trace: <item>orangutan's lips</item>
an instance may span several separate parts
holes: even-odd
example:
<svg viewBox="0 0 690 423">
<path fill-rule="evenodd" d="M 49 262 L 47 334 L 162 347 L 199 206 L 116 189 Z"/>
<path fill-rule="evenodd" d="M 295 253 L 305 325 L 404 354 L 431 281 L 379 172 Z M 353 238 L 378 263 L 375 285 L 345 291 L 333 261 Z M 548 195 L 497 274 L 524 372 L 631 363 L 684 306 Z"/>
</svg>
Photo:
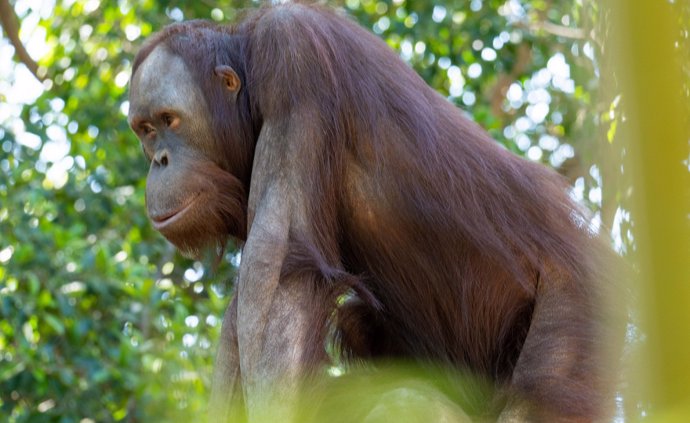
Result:
<svg viewBox="0 0 690 423">
<path fill-rule="evenodd" d="M 196 194 L 187 201 L 179 208 L 169 213 L 157 216 L 152 216 L 151 218 L 154 228 L 159 231 L 172 224 L 173 224 L 183 216 L 192 206 L 195 202 L 199 195 L 200 194 Z"/>
</svg>

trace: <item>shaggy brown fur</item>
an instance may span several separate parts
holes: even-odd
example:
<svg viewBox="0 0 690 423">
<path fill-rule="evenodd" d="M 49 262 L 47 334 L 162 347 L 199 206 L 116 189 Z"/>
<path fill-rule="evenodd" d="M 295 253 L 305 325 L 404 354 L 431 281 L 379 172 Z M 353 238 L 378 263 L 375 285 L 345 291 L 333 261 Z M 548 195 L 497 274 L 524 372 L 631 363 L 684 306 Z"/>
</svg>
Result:
<svg viewBox="0 0 690 423">
<path fill-rule="evenodd" d="M 507 398 L 498 409 L 470 410 L 475 414 L 497 414 L 507 406 L 503 419 L 515 416 L 528 421 L 592 421 L 603 416 L 604 401 L 601 353 L 604 333 L 598 285 L 608 283 L 598 259 L 604 253 L 600 243 L 587 229 L 587 219 L 567 195 L 567 187 L 553 171 L 510 154 L 436 92 L 380 40 L 346 18 L 321 7 L 289 4 L 250 11 L 239 24 L 227 27 L 196 21 L 171 25 L 150 39 L 135 59 L 134 74 L 155 47 L 162 44 L 185 61 L 195 78 L 211 113 L 219 166 L 239 179 L 248 195 L 255 146 L 265 123 L 288 118 L 296 111 L 311 110 L 310 118 L 296 123 L 314 136 L 301 140 L 300 178 L 289 181 L 305 200 L 306 208 L 299 220 L 309 224 L 290 227 L 290 246 L 280 279 L 303 280 L 304 290 L 312 290 L 313 328 L 306 360 L 316 366 L 326 358 L 323 346 L 332 323 L 343 355 L 350 359 L 404 358 L 447 365 L 490 379 Z M 230 103 L 211 76 L 216 65 L 231 65 L 243 83 L 236 105 Z M 244 238 L 245 233 L 235 227 L 229 235 Z M 337 299 L 349 291 L 349 299 L 338 307 Z M 248 217 L 240 214 L 229 219 L 243 223 Z"/>
</svg>

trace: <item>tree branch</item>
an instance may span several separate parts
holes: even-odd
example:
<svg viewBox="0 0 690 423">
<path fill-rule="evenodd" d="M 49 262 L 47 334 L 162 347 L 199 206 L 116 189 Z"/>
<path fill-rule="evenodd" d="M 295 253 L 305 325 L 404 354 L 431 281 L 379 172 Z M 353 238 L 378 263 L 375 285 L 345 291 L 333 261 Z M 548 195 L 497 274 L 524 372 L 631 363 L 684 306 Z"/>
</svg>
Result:
<svg viewBox="0 0 690 423">
<path fill-rule="evenodd" d="M 40 81 L 44 80 L 46 76 L 40 76 L 38 72 L 39 67 L 36 61 L 33 60 L 19 38 L 19 21 L 12 6 L 9 2 L 9 0 L 0 0 L 0 25 L 4 30 L 7 37 L 15 49 L 15 54 L 18 60 L 25 65 L 34 76 Z"/>
<path fill-rule="evenodd" d="M 510 85 L 514 82 L 525 72 L 532 60 L 532 55 L 530 46 L 522 42 L 517 48 L 514 64 L 510 72 L 499 75 L 497 81 L 490 92 L 490 101 L 492 113 L 494 116 L 502 118 L 505 114 L 502 108 L 502 105 Z"/>
<path fill-rule="evenodd" d="M 581 40 L 587 38 L 587 34 L 585 30 L 581 28 L 575 28 L 563 26 L 550 22 L 545 19 L 540 19 L 539 21 L 530 23 L 519 23 L 514 26 L 518 28 L 527 31 L 534 32 L 543 31 L 549 34 L 561 37 L 577 40 Z"/>
<path fill-rule="evenodd" d="M 573 39 L 584 39 L 586 36 L 585 30 L 578 28 L 573 28 L 559 25 L 552 23 L 548 21 L 542 21 L 536 23 L 532 25 L 532 28 L 538 30 L 543 30 L 553 35 Z"/>
</svg>

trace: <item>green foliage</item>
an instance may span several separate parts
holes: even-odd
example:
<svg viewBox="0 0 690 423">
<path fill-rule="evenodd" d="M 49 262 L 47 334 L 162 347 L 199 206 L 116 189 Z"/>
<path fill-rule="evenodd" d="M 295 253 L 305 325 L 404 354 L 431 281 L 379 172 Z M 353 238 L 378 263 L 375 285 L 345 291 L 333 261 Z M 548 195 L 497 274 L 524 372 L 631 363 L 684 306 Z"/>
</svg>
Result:
<svg viewBox="0 0 690 423">
<path fill-rule="evenodd" d="M 5 32 L 0 40 L 0 196 L 0 422 L 36 422 L 195 421 L 204 410 L 220 320 L 231 291 L 237 260 L 233 245 L 218 268 L 181 258 L 148 223 L 144 206 L 144 181 L 148 168 L 137 141 L 126 122 L 126 86 L 134 53 L 145 37 L 172 20 L 199 18 L 228 22 L 254 2 L 219 0 L 211 2 L 62 0 L 40 7 L 24 0 L 12 4 L 22 24 L 22 39 L 38 62 L 44 90 L 38 97 L 24 102 L 12 98 L 30 79 L 24 65 L 5 63 L 13 51 Z M 570 179 L 581 181 L 580 193 L 594 210 L 607 209 L 600 196 L 586 196 L 591 188 L 600 189 L 607 164 L 594 160 L 602 145 L 611 145 L 618 116 L 613 94 L 602 101 L 591 96 L 597 89 L 601 42 L 593 34 L 600 34 L 597 5 L 587 1 L 545 0 L 450 0 L 446 2 L 347 0 L 339 6 L 383 38 L 436 89 L 466 111 L 507 148 L 558 168 Z M 620 198 L 620 191 L 613 185 L 605 198 Z M 614 214 L 604 213 L 603 221 L 610 224 Z"/>
<path fill-rule="evenodd" d="M 215 273 L 202 264 L 180 258 L 147 222 L 143 198 L 147 165 L 122 113 L 131 60 L 140 41 L 154 29 L 170 22 L 165 6 L 147 3 L 141 5 L 107 2 L 95 8 L 93 2 L 58 2 L 51 14 L 38 24 L 45 29 L 45 43 L 52 48 L 38 61 L 47 74 L 46 90 L 35 102 L 23 106 L 20 116 L 24 129 L 9 117 L 0 130 L 0 217 L 0 364 L 0 421 L 23 422 L 97 422 L 150 420 L 189 421 L 203 410 L 218 331 L 235 269 L 231 264 L 221 265 Z M 23 141 L 26 132 L 39 136 L 38 146 Z M 190 16 L 210 16 L 209 7 L 198 7 Z M 30 11 L 22 18 L 29 19 L 35 12 Z"/>
</svg>

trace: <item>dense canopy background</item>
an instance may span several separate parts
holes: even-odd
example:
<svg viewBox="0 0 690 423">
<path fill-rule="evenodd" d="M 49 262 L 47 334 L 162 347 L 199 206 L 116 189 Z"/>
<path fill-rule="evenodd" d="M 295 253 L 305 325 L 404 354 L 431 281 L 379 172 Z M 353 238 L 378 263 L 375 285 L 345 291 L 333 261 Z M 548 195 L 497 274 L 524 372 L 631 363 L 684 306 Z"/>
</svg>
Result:
<svg viewBox="0 0 690 423">
<path fill-rule="evenodd" d="M 0 422 L 38 422 L 193 421 L 204 409 L 221 317 L 230 296 L 240 254 L 232 246 L 217 270 L 205 263 L 183 259 L 147 222 L 143 195 L 147 164 L 125 118 L 128 109 L 127 86 L 132 58 L 143 39 L 167 23 L 198 17 L 228 23 L 256 1 L 198 1 L 0 0 L 0 293 Z M 554 167 L 573 183 L 572 195 L 593 211 L 592 226 L 610 233 L 614 247 L 624 255 L 635 250 L 635 233 L 631 220 L 631 181 L 624 163 L 626 148 L 620 140 L 630 96 L 621 95 L 621 76 L 610 63 L 620 54 L 610 36 L 613 4 L 587 0 L 350 0 L 333 2 L 386 41 L 436 89 L 460 107 L 509 150 Z M 684 95 L 684 108 L 690 104 L 690 38 L 690 6 L 686 0 L 667 1 L 679 26 L 669 46 L 671 67 L 683 70 L 677 89 Z M 643 415 L 647 403 L 632 396 L 622 402 L 622 413 L 633 419 Z M 644 338 L 631 329 L 632 339 Z"/>
</svg>

